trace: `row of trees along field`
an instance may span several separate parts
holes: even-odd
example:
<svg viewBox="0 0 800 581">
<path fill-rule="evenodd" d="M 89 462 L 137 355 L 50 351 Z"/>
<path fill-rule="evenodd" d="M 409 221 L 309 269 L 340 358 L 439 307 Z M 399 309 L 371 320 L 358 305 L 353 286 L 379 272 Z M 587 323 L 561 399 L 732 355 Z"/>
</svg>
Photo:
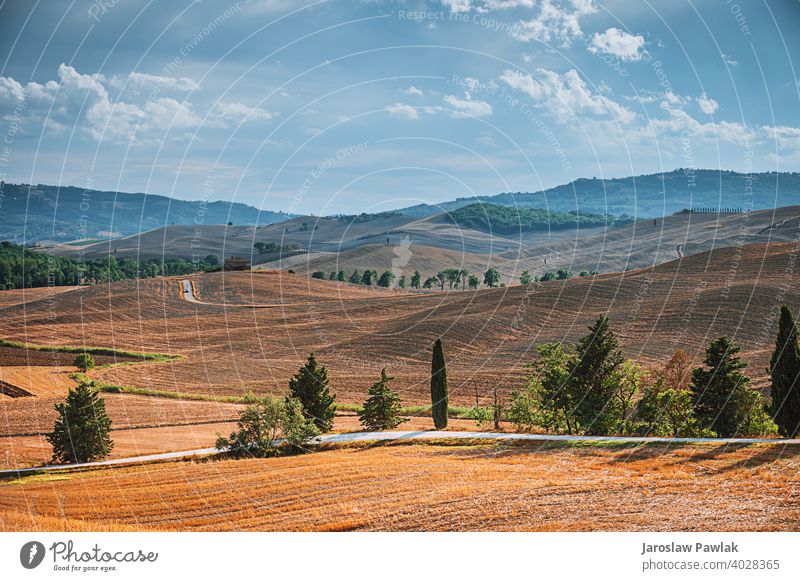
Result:
<svg viewBox="0 0 800 581">
<path fill-rule="evenodd" d="M 176 276 L 190 274 L 199 270 L 213 270 L 219 268 L 219 262 L 216 256 L 210 255 L 197 262 L 180 259 L 151 259 L 144 261 L 138 261 L 132 258 L 118 258 L 111 256 L 106 258 L 82 261 L 59 257 L 4 241 L 0 243 L 0 290 L 5 290 L 51 286 L 64 286 L 88 284 L 97 284 L 135 278 L 150 278 L 158 276 Z"/>
<path fill-rule="evenodd" d="M 601 317 L 573 347 L 559 343 L 537 345 L 538 360 L 528 366 L 530 371 L 526 386 L 512 392 L 503 415 L 520 430 L 540 428 L 550 432 L 593 435 L 626 434 L 684 437 L 727 437 L 772 435 L 778 431 L 787 437 L 796 434 L 800 425 L 800 390 L 797 385 L 800 374 L 800 356 L 796 328 L 789 309 L 784 306 L 781 311 L 778 336 L 770 367 L 772 384 L 770 406 L 766 405 L 759 392 L 749 387 L 750 379 L 744 372 L 746 365 L 738 356 L 740 350 L 728 337 L 718 337 L 708 345 L 702 366 L 692 369 L 689 356 L 680 348 L 660 370 L 648 374 L 637 362 L 624 358 L 606 317 Z"/>
<path fill-rule="evenodd" d="M 446 285 L 451 289 L 474 290 L 479 288 L 481 284 L 489 288 L 504 286 L 500 283 L 501 275 L 495 268 L 489 268 L 483 273 L 482 278 L 462 268 L 446 268 L 424 279 L 419 271 L 415 271 L 409 278 L 403 274 L 398 279 L 394 272 L 387 270 L 379 274 L 377 270 L 368 269 L 363 271 L 356 269 L 349 275 L 343 270 L 333 271 L 327 274 L 323 271 L 314 271 L 311 276 L 316 279 L 344 282 L 369 286 L 392 287 L 397 279 L 397 288 L 428 289 L 437 288 L 444 290 Z M 546 272 L 541 275 L 534 276 L 527 270 L 523 271 L 520 276 L 519 282 L 523 285 L 553 280 L 564 280 L 575 276 L 570 270 L 560 269 L 554 272 Z M 579 273 L 581 277 L 590 276 L 597 273 L 584 270 Z"/>
<path fill-rule="evenodd" d="M 600 317 L 573 347 L 555 343 L 537 345 L 538 360 L 530 364 L 527 385 L 512 392 L 505 406 L 496 400 L 490 409 L 477 404 L 468 414 L 481 425 L 492 421 L 497 428 L 501 419 L 511 422 L 517 430 L 593 435 L 635 434 L 674 437 L 730 437 L 780 435 L 793 438 L 800 429 L 800 349 L 796 324 L 787 305 L 782 307 L 775 347 L 770 361 L 771 401 L 767 406 L 758 392 L 750 388 L 745 364 L 738 356 L 739 348 L 726 337 L 715 338 L 707 347 L 703 365 L 692 369 L 690 357 L 680 348 L 662 368 L 651 374 L 623 355 L 606 316 Z M 254 398 L 238 419 L 238 430 L 218 439 L 215 447 L 234 457 L 269 456 L 288 451 L 300 451 L 314 437 L 332 430 L 336 411 L 335 396 L 330 390 L 327 369 L 318 363 L 313 353 L 290 380 L 285 398 Z M 57 417 L 53 432 L 46 437 L 53 447 L 53 462 L 86 462 L 106 457 L 114 446 L 109 434 L 111 423 L 93 382 L 84 382 L 70 391 L 65 402 L 56 405 Z M 392 379 L 383 368 L 377 381 L 370 387 L 359 416 L 366 431 L 393 429 L 405 421 L 400 396 L 388 386 Z M 446 429 L 449 416 L 447 370 L 442 342 L 439 338 L 433 345 L 430 380 L 432 421 L 436 429 Z M 89 354 L 80 354 L 74 363 L 85 372 L 95 366 Z"/>
</svg>

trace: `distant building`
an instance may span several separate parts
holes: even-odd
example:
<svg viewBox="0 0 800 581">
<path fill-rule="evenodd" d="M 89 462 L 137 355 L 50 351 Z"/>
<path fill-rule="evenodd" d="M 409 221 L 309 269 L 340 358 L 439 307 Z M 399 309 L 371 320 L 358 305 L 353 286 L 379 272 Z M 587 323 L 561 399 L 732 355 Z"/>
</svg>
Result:
<svg viewBox="0 0 800 581">
<path fill-rule="evenodd" d="M 224 260 L 223 270 L 228 271 L 238 271 L 249 270 L 251 266 L 250 261 L 245 258 L 236 256 L 232 256 Z"/>
</svg>

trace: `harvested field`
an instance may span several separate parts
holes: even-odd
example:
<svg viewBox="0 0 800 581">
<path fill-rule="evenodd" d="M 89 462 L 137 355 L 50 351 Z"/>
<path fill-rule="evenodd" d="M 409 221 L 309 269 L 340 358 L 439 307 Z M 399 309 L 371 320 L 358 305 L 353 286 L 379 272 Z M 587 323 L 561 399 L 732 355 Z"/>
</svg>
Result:
<svg viewBox="0 0 800 581">
<path fill-rule="evenodd" d="M 109 459 L 132 457 L 142 455 L 214 447 L 218 435 L 228 436 L 237 426 L 233 418 L 224 422 L 195 423 L 165 427 L 129 429 L 116 429 L 111 433 L 115 444 Z M 0 437 L 0 469 L 36 467 L 48 463 L 52 455 L 52 449 L 44 436 L 19 436 L 15 437 Z M 337 416 L 334 427 L 334 432 L 351 432 L 363 430 L 356 416 Z M 412 417 L 400 427 L 406 430 L 428 430 L 433 428 L 431 418 Z M 454 419 L 450 421 L 448 431 L 477 431 L 474 421 Z M 5 461 L 5 451 L 9 451 L 9 463 L 6 467 L 1 464 Z"/>
<path fill-rule="evenodd" d="M 72 352 L 47 351 L 4 346 L 0 344 L 0 368 L 7 367 L 34 366 L 54 366 L 59 367 L 72 366 L 77 354 Z M 97 366 L 127 362 L 140 362 L 140 359 L 118 355 L 91 355 Z"/>
<path fill-rule="evenodd" d="M 0 308 L 16 305 L 29 303 L 72 291 L 81 287 L 69 286 L 59 286 L 57 287 L 46 287 L 26 289 L 5 290 L 0 292 Z"/>
<path fill-rule="evenodd" d="M 58 475 L 37 476 L 0 483 L 0 530 L 75 530 L 136 527 L 141 530 L 386 530 L 445 531 L 449 530 L 648 531 L 800 531 L 800 508 L 795 500 L 800 489 L 800 457 L 796 449 L 774 445 L 724 446 L 710 445 L 669 448 L 659 445 L 636 448 L 537 446 L 402 445 L 346 448 L 278 459 L 177 462 Z"/>
<path fill-rule="evenodd" d="M 150 454 L 213 447 L 218 433 L 227 436 L 236 425 L 231 422 L 136 429 L 116 430 L 111 434 L 115 445 L 108 459 L 133 457 Z M 5 462 L 5 451 L 9 451 L 9 466 L 2 465 L 2 469 L 9 469 L 39 466 L 49 462 L 52 456 L 52 448 L 43 436 L 25 436 L 13 438 L 0 438 L 0 462 Z"/>
<path fill-rule="evenodd" d="M 70 388 L 75 386 L 76 382 L 69 377 L 78 370 L 74 367 L 44 366 L 0 366 L 0 380 L 21 389 L 34 396 L 41 397 L 65 397 Z"/>
<path fill-rule="evenodd" d="M 238 418 L 241 406 L 237 404 L 197 401 L 189 401 L 130 395 L 102 394 L 112 423 L 112 429 L 135 428 L 229 421 Z M 63 401 L 63 398 L 1 398 L 0 403 L 0 437 L 21 434 L 37 434 L 51 432 L 56 415 L 53 404 Z"/>
<path fill-rule="evenodd" d="M 575 341 L 600 314 L 608 313 L 626 354 L 648 365 L 661 365 L 680 346 L 698 363 L 710 338 L 726 334 L 740 344 L 756 385 L 765 386 L 765 369 L 774 340 L 777 310 L 782 301 L 799 310 L 800 290 L 792 284 L 797 245 L 782 243 L 723 248 L 642 270 L 539 284 L 473 291 L 409 293 L 377 291 L 276 272 L 258 273 L 216 273 L 192 277 L 202 299 L 220 305 L 196 305 L 179 299 L 177 278 L 127 281 L 82 290 L 82 305 L 74 303 L 67 294 L 56 297 L 56 318 L 42 304 L 8 308 L 0 324 L 0 336 L 46 344 L 55 335 L 62 343 L 107 346 L 129 350 L 184 354 L 186 359 L 158 364 L 119 366 L 96 371 L 94 376 L 111 383 L 156 390 L 242 396 L 250 389 L 258 394 L 284 394 L 288 380 L 312 350 L 327 368 L 339 402 L 360 403 L 385 365 L 406 406 L 429 402 L 430 344 L 441 335 L 448 363 L 451 401 L 454 405 L 474 405 L 476 391 L 484 403 L 491 401 L 494 387 L 502 396 L 521 382 L 537 341 Z M 261 304 L 279 299 L 285 306 L 265 309 L 228 308 L 224 302 L 247 303 L 250 298 Z"/>
</svg>

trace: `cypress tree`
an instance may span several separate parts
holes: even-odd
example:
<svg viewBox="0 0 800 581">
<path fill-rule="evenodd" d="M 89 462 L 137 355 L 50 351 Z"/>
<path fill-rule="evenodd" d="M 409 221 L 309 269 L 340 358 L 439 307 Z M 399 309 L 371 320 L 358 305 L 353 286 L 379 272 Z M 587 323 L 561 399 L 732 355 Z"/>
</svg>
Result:
<svg viewBox="0 0 800 581">
<path fill-rule="evenodd" d="M 82 382 L 76 389 L 70 389 L 65 402 L 54 405 L 58 415 L 52 432 L 46 436 L 53 449 L 53 462 L 79 463 L 95 461 L 105 457 L 112 451 L 113 443 L 109 435 L 111 421 L 107 414 L 104 401 L 93 388 L 93 383 Z"/>
<path fill-rule="evenodd" d="M 323 433 L 332 430 L 336 407 L 334 403 L 335 395 L 329 394 L 327 371 L 325 367 L 318 365 L 313 353 L 311 353 L 306 363 L 289 382 L 289 388 L 292 396 L 301 402 L 304 416 L 313 422 L 319 431 Z"/>
<path fill-rule="evenodd" d="M 443 429 L 447 427 L 448 415 L 448 399 L 447 376 L 446 366 L 441 339 L 437 339 L 434 344 L 432 357 L 431 380 L 432 414 L 435 429 Z"/>
<path fill-rule="evenodd" d="M 705 364 L 707 368 L 697 368 L 692 371 L 692 382 L 690 386 L 697 418 L 703 427 L 716 432 L 719 437 L 731 437 L 737 435 L 740 425 L 746 418 L 749 410 L 742 409 L 742 402 L 747 402 L 749 379 L 742 371 L 747 365 L 736 355 L 740 350 L 729 338 L 723 336 L 712 341 L 706 351 Z"/>
<path fill-rule="evenodd" d="M 771 391 L 772 404 L 771 413 L 782 435 L 792 437 L 797 433 L 800 426 L 800 386 L 798 382 L 800 375 L 800 348 L 798 344 L 797 329 L 790 310 L 787 305 L 782 305 L 780 313 L 775 349 L 770 360 L 770 374 L 772 382 Z"/>
<path fill-rule="evenodd" d="M 394 428 L 406 420 L 400 417 L 401 407 L 401 401 L 399 395 L 390 388 L 388 382 L 395 378 L 387 376 L 385 368 L 381 372 L 381 378 L 369 390 L 367 399 L 363 410 L 359 415 L 362 425 L 369 430 L 381 430 Z"/>
<path fill-rule="evenodd" d="M 589 333 L 577 341 L 575 361 L 568 386 L 572 399 L 576 403 L 573 411 L 574 419 L 589 434 L 599 434 L 604 435 L 614 432 L 618 426 L 619 418 L 614 407 L 614 397 L 617 387 L 612 379 L 615 372 L 624 361 L 618 342 L 610 328 L 607 316 L 601 316 L 589 329 Z"/>
</svg>

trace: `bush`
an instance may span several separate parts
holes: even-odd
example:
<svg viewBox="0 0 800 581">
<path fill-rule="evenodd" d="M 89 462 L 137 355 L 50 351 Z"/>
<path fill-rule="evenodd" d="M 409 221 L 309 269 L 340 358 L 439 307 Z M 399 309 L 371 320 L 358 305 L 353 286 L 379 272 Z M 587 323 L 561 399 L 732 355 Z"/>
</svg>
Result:
<svg viewBox="0 0 800 581">
<path fill-rule="evenodd" d="M 477 426 L 481 428 L 493 422 L 494 418 L 493 408 L 476 405 L 468 411 L 467 418 L 470 419 L 475 420 Z"/>
<path fill-rule="evenodd" d="M 316 271 L 311 274 L 312 278 L 324 280 L 326 279 L 326 276 L 324 272 L 320 271 Z"/>
<path fill-rule="evenodd" d="M 89 353 L 80 353 L 75 359 L 73 364 L 77 368 L 84 373 L 94 368 L 95 368 L 95 363 L 92 357 Z"/>
<path fill-rule="evenodd" d="M 231 433 L 229 438 L 218 437 L 216 444 L 217 449 L 225 452 L 234 457 L 266 457 L 278 454 L 282 447 L 295 451 L 301 450 L 307 442 L 320 434 L 313 422 L 304 417 L 300 400 L 286 397 L 283 401 L 267 398 L 243 410 L 237 423 L 239 430 Z"/>
<path fill-rule="evenodd" d="M 104 400 L 97 395 L 94 382 L 82 382 L 74 389 L 70 389 L 65 402 L 56 404 L 55 409 L 58 415 L 52 432 L 45 437 L 53 449 L 53 462 L 79 463 L 95 461 L 108 456 L 114 446 L 109 434 L 111 423 L 106 411 Z"/>
</svg>

